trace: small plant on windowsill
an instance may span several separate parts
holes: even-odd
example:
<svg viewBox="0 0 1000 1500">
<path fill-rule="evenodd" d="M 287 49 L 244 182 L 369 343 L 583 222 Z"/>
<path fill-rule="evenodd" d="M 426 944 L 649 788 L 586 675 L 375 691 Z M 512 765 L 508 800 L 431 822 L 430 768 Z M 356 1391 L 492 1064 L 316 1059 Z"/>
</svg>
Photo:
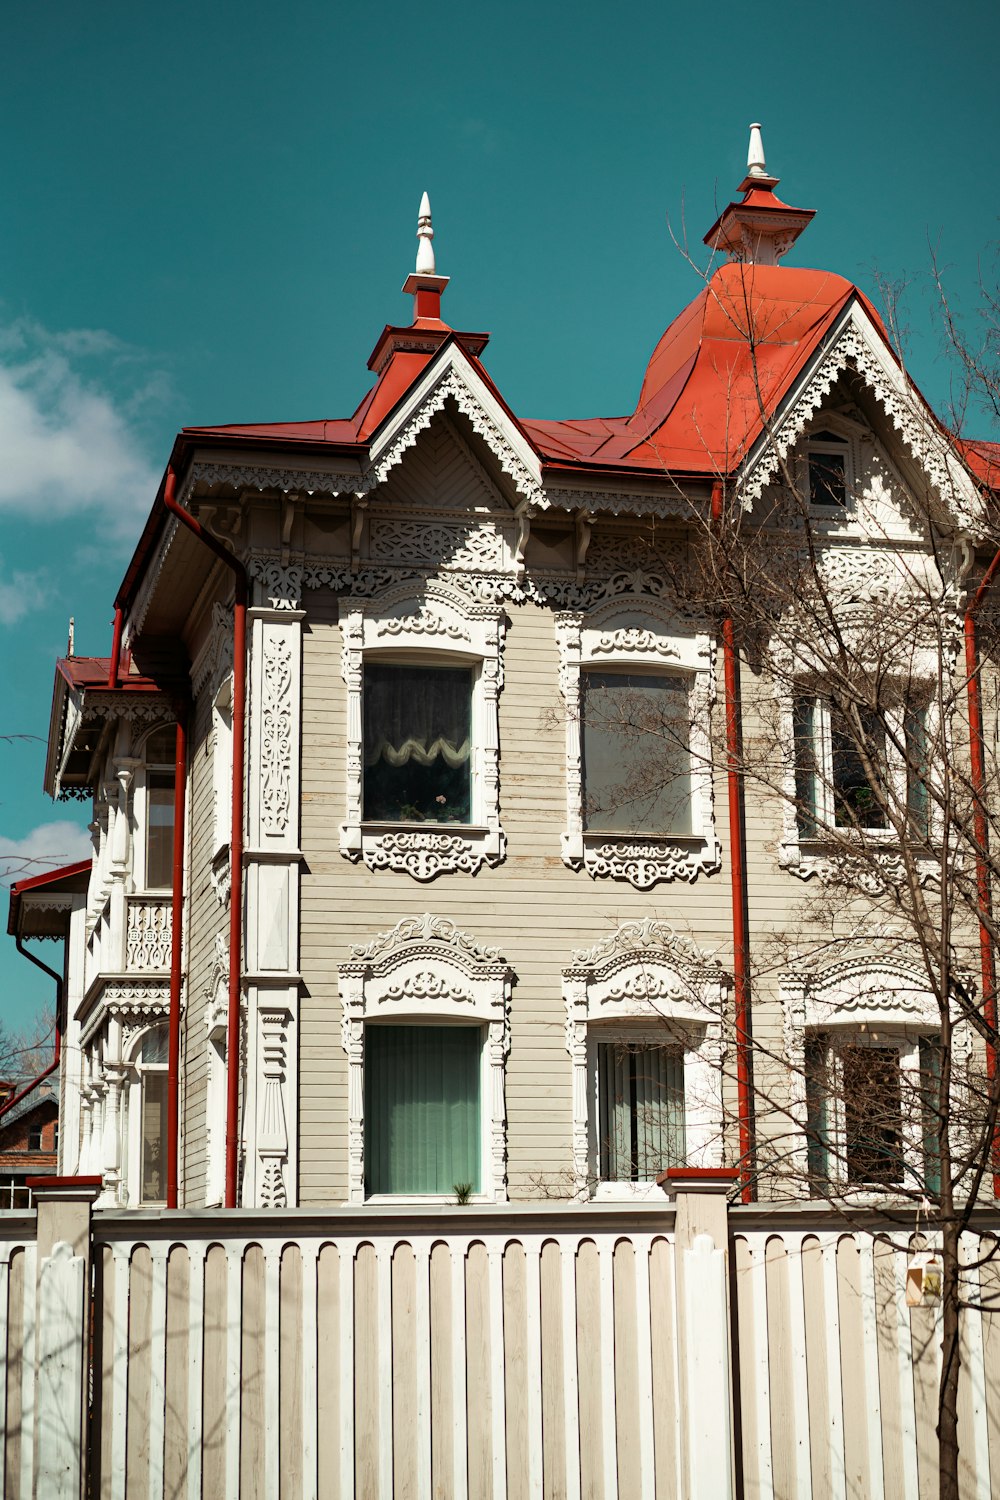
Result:
<svg viewBox="0 0 1000 1500">
<path fill-rule="evenodd" d="M 473 1193 L 473 1185 L 470 1181 L 453 1184 L 453 1190 L 456 1196 L 456 1206 L 465 1206 L 469 1204 Z"/>
</svg>

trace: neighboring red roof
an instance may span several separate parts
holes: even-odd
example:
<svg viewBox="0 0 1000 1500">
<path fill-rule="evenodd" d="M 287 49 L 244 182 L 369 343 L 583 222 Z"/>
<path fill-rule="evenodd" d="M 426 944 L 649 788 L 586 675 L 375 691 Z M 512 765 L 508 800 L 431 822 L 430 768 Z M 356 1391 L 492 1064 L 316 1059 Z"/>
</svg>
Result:
<svg viewBox="0 0 1000 1500">
<path fill-rule="evenodd" d="M 972 440 L 959 440 L 957 445 L 965 461 L 975 478 L 992 489 L 1000 490 L 1000 442 Z"/>
<path fill-rule="evenodd" d="M 45 887 L 55 885 L 80 875 L 90 870 L 92 861 L 88 859 L 15 882 L 11 887 L 11 895 L 20 895 Z"/>
<path fill-rule="evenodd" d="M 729 472 L 741 462 L 762 431 L 762 406 L 771 413 L 852 297 L 858 297 L 879 328 L 878 315 L 851 283 L 828 272 L 732 262 L 719 267 L 704 290 L 666 329 L 649 360 L 635 412 L 629 417 L 554 422 L 526 421 L 521 424 L 544 458 L 555 464 L 594 464 L 605 467 L 693 473 Z"/>
<path fill-rule="evenodd" d="M 70 687 L 98 689 L 108 691 L 143 692 L 157 692 L 161 689 L 154 680 L 141 674 L 122 673 L 119 678 L 117 689 L 108 688 L 111 658 L 73 656 L 57 659 L 56 669 Z"/>
</svg>

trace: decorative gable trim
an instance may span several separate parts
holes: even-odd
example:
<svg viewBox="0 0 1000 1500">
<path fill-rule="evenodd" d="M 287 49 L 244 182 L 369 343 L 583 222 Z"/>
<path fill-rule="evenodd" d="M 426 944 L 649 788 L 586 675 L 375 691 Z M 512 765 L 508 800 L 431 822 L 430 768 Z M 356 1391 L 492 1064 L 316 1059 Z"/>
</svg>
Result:
<svg viewBox="0 0 1000 1500">
<path fill-rule="evenodd" d="M 538 458 L 506 412 L 469 365 L 455 344 L 447 346 L 409 393 L 398 413 L 372 441 L 368 488 L 383 482 L 450 399 L 484 441 L 525 502 L 546 506 Z"/>
<path fill-rule="evenodd" d="M 743 507 L 749 509 L 762 493 L 804 433 L 840 375 L 850 367 L 857 371 L 875 396 L 915 461 L 922 467 L 945 507 L 951 509 L 962 525 L 970 525 L 980 506 L 976 489 L 915 387 L 896 363 L 885 342 L 856 298 L 851 303 L 820 354 L 748 459 L 739 483 Z"/>
</svg>

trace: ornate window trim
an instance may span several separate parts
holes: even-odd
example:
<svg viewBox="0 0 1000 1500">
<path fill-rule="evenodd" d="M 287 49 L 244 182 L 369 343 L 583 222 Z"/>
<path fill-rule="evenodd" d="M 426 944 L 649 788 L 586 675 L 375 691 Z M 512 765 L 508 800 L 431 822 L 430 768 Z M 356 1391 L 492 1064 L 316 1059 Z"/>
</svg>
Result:
<svg viewBox="0 0 1000 1500">
<path fill-rule="evenodd" d="M 339 989 L 342 1006 L 342 1044 L 348 1056 L 348 1200 L 352 1205 L 365 1202 L 364 1121 L 364 1025 L 370 1020 L 480 1022 L 485 1030 L 481 1100 L 483 1131 L 482 1191 L 474 1201 L 507 1201 L 505 1071 L 510 1039 L 509 1016 L 512 972 L 495 948 L 482 948 L 447 919 L 426 913 L 422 917 L 402 919 L 392 930 L 378 934 L 370 943 L 353 947 L 351 960 L 339 967 Z"/>
<path fill-rule="evenodd" d="M 621 1040 L 625 1032 L 640 1042 L 679 1043 L 684 1049 L 685 1120 L 688 1165 L 703 1167 L 722 1165 L 723 1008 L 729 984 L 723 970 L 663 922 L 647 918 L 623 925 L 592 948 L 574 951 L 573 963 L 562 970 L 562 988 L 566 1014 L 566 1044 L 573 1064 L 573 1172 L 576 1196 L 635 1196 L 632 1185 L 597 1181 L 598 1135 L 596 1040 Z"/>
<path fill-rule="evenodd" d="M 389 869 L 426 882 L 444 873 L 476 873 L 483 865 L 496 866 L 505 856 L 505 837 L 500 823 L 498 697 L 503 685 L 504 612 L 496 605 L 477 602 L 441 581 L 416 582 L 409 580 L 370 598 L 349 597 L 341 601 L 342 671 L 348 695 L 346 819 L 340 830 L 340 853 L 353 860 L 362 860 L 370 870 Z M 362 815 L 363 713 L 363 675 L 365 658 L 404 661 L 411 658 L 469 665 L 476 669 L 472 709 L 473 753 L 473 822 L 469 825 L 365 824 Z"/>
<path fill-rule="evenodd" d="M 638 889 L 647 889 L 661 881 L 695 880 L 701 872 L 712 873 L 720 867 L 720 847 L 715 828 L 710 723 L 715 687 L 713 644 L 708 634 L 676 620 L 648 596 L 630 594 L 604 601 L 586 613 L 558 612 L 554 618 L 560 661 L 560 688 L 566 709 L 566 766 L 567 818 L 562 840 L 562 861 L 572 869 L 585 868 L 592 878 L 606 877 L 625 880 Z M 585 832 L 580 715 L 582 674 L 589 667 L 652 668 L 674 672 L 689 679 L 690 735 L 692 794 L 692 834 L 661 836 Z M 647 620 L 646 626 L 616 625 L 616 618 L 633 618 L 637 612 Z"/>
<path fill-rule="evenodd" d="M 900 1052 L 900 1071 L 919 1071 L 918 1049 L 920 1038 L 939 1034 L 941 1026 L 940 1010 L 925 977 L 902 962 L 868 955 L 850 958 L 820 971 L 792 970 L 779 977 L 779 1000 L 782 1008 L 785 1050 L 791 1083 L 791 1115 L 803 1133 L 803 1144 L 790 1153 L 791 1164 L 802 1183 L 806 1174 L 806 1143 L 805 1043 L 808 1035 L 820 1033 L 834 1036 L 839 1044 L 884 1045 Z M 923 1157 L 922 1127 L 919 1118 L 908 1117 L 904 1109 L 902 1123 L 904 1157 L 912 1162 Z M 953 1032 L 953 1066 L 957 1084 L 970 1058 L 971 1037 L 968 1025 L 957 1025 Z M 860 1201 L 883 1197 L 892 1189 L 852 1188 L 850 1196 Z M 832 1134 L 837 1139 L 842 1125 L 836 1121 Z M 841 1195 L 847 1192 L 846 1184 L 837 1185 Z"/>
<path fill-rule="evenodd" d="M 894 829 L 841 830 L 824 832 L 833 828 L 832 756 L 829 712 L 821 674 L 809 670 L 809 661 L 801 657 L 802 675 L 795 681 L 795 691 L 788 690 L 796 664 L 786 643 L 774 647 L 780 666 L 774 689 L 778 705 L 780 744 L 785 748 L 782 770 L 782 826 L 778 849 L 778 866 L 803 881 L 816 877 L 823 885 L 842 886 L 876 895 L 906 879 L 906 870 Z M 811 838 L 800 830 L 797 803 L 798 746 L 796 737 L 794 701 L 799 691 L 818 700 L 818 727 L 814 734 L 814 751 L 820 767 L 821 801 L 817 815 L 821 826 Z M 926 733 L 931 740 L 940 732 L 940 720 L 934 697 L 935 653 L 917 649 L 907 675 L 912 700 L 921 704 L 926 715 Z M 933 805 L 930 809 L 926 854 L 922 851 L 917 861 L 920 884 L 931 884 L 939 879 L 940 865 L 933 852 L 937 822 Z M 887 758 L 895 796 L 902 807 L 906 800 L 906 765 L 899 753 L 891 753 Z M 901 699 L 897 716 L 891 720 L 898 743 L 905 741 L 904 705 Z M 858 851 L 855 855 L 851 847 L 856 839 Z"/>
</svg>

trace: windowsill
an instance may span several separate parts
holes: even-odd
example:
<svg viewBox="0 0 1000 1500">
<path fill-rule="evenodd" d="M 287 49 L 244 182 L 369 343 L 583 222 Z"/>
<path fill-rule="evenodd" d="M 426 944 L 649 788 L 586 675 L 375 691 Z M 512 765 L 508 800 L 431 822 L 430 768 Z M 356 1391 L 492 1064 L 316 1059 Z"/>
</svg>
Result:
<svg viewBox="0 0 1000 1500">
<path fill-rule="evenodd" d="M 505 841 L 502 829 L 471 823 L 372 821 L 341 825 L 340 846 L 342 854 L 351 859 L 362 859 L 368 868 L 375 871 L 384 869 L 406 874 L 419 881 L 426 881 L 446 873 L 476 874 L 483 865 L 497 865 L 505 854 Z"/>
<path fill-rule="evenodd" d="M 469 835 L 484 835 L 489 831 L 485 825 L 477 824 L 429 820 L 417 821 L 393 820 L 379 821 L 362 821 L 360 827 L 362 834 L 380 835 L 387 832 L 404 831 L 409 832 L 424 831 L 433 832 L 444 831 Z"/>
<path fill-rule="evenodd" d="M 471 1194 L 465 1204 L 458 1204 L 454 1192 L 444 1193 L 416 1194 L 409 1193 L 389 1194 L 367 1194 L 364 1200 L 365 1206 L 383 1207 L 388 1206 L 402 1207 L 407 1206 L 419 1207 L 424 1206 L 453 1206 L 457 1207 L 489 1205 L 494 1203 L 494 1199 L 488 1194 L 481 1192 Z"/>
<path fill-rule="evenodd" d="M 844 830 L 819 838 L 788 837 L 778 847 L 778 866 L 800 879 L 807 880 L 816 874 L 826 880 L 838 878 L 847 884 L 896 883 L 905 876 L 900 854 L 905 850 L 915 857 L 921 886 L 934 881 L 939 874 L 939 853 L 930 841 L 922 840 L 909 844 L 901 843 L 894 830 Z"/>
<path fill-rule="evenodd" d="M 578 869 L 582 866 L 592 878 L 608 877 L 626 881 L 638 889 L 647 889 L 658 883 L 680 879 L 690 883 L 701 873 L 712 874 L 720 868 L 720 848 L 714 834 L 693 833 L 659 834 L 587 830 L 578 834 L 562 836 L 562 858 L 570 868 Z"/>
</svg>

